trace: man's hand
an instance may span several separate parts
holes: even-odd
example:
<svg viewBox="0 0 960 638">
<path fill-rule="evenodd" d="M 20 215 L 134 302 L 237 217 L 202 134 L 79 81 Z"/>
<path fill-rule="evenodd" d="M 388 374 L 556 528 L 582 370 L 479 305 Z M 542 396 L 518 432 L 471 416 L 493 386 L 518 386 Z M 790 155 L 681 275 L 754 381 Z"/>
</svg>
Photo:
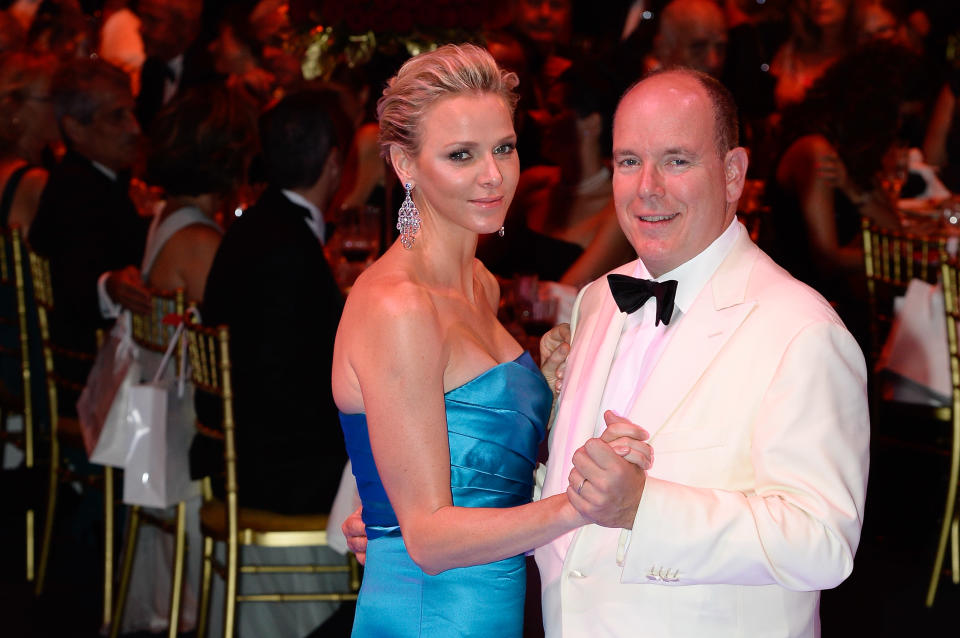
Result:
<svg viewBox="0 0 960 638">
<path fill-rule="evenodd" d="M 604 416 L 609 427 L 614 425 L 615 431 L 611 433 L 617 446 L 627 448 L 625 456 L 632 456 L 642 462 L 638 464 L 627 460 L 605 441 L 601 439 L 589 439 L 573 456 L 574 467 L 570 474 L 567 495 L 574 507 L 586 518 L 602 526 L 609 527 L 631 528 L 642 496 L 646 475 L 643 465 L 643 459 L 647 458 L 643 450 L 650 447 L 644 443 L 625 445 L 618 432 L 623 430 L 626 423 L 636 429 L 630 422 L 608 411 Z M 652 450 L 647 461 L 652 462 Z"/>
<path fill-rule="evenodd" d="M 599 438 L 609 444 L 617 454 L 644 470 L 652 468 L 654 456 L 652 447 L 646 442 L 650 435 L 644 429 L 634 424 L 627 419 L 617 415 L 609 410 L 604 413 L 604 417 L 607 427 Z"/>
<path fill-rule="evenodd" d="M 341 529 L 346 539 L 348 548 L 356 556 L 357 560 L 361 565 L 365 564 L 365 559 L 367 544 L 367 538 L 364 524 L 361 517 L 362 507 L 359 508 L 345 520 L 341 527 Z"/>
<path fill-rule="evenodd" d="M 148 314 L 152 312 L 150 291 L 144 286 L 138 269 L 133 266 L 129 266 L 123 269 L 109 272 L 105 283 L 107 293 L 112 301 L 138 314 Z"/>
<path fill-rule="evenodd" d="M 566 366 L 566 360 L 570 350 L 571 333 L 569 323 L 564 323 L 556 326 L 543 335 L 540 342 L 540 350 L 541 370 L 551 389 L 556 394 L 561 390 L 563 376 Z"/>
</svg>

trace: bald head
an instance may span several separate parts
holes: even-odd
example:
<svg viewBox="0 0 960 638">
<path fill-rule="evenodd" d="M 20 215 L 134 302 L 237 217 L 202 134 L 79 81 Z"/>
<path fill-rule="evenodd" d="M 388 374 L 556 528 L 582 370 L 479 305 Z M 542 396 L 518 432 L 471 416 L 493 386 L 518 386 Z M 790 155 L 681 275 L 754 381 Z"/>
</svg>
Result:
<svg viewBox="0 0 960 638">
<path fill-rule="evenodd" d="M 721 74 L 725 60 L 727 40 L 727 27 L 724 14 L 717 4 L 711 0 L 673 0 L 663 10 L 657 35 L 654 42 L 654 53 L 663 67 L 680 66 L 692 68 L 717 77 Z"/>
</svg>

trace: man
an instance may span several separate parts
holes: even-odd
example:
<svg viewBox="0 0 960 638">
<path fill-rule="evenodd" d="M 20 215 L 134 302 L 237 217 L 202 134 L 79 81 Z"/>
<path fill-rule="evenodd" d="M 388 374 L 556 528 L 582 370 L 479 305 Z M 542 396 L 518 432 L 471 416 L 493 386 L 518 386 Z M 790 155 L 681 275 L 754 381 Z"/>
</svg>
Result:
<svg viewBox="0 0 960 638">
<path fill-rule="evenodd" d="M 107 327 L 106 318 L 117 316 L 116 303 L 138 310 L 149 311 L 149 293 L 142 287 L 137 270 L 143 255 L 148 220 L 139 216 L 130 198 L 124 173 L 130 168 L 139 150 L 140 130 L 133 113 L 133 101 L 125 73 L 100 60 L 76 60 L 58 71 L 52 83 L 56 115 L 68 153 L 52 171 L 39 201 L 37 214 L 28 234 L 31 245 L 40 254 L 50 258 L 55 311 L 51 327 L 53 340 L 61 346 L 88 353 L 96 352 L 95 329 Z M 78 384 L 85 384 L 88 365 L 74 370 L 57 370 Z M 73 403 L 61 401 L 61 407 Z"/>
<path fill-rule="evenodd" d="M 347 458 L 337 413 L 332 397 L 330 377 L 333 344 L 344 301 L 323 252 L 325 233 L 323 213 L 339 182 L 341 153 L 350 138 L 334 124 L 340 120 L 336 93 L 313 91 L 288 96 L 263 117 L 261 128 L 263 164 L 269 186 L 257 203 L 229 228 L 216 254 L 206 284 L 202 309 L 204 323 L 229 325 L 242 506 L 291 514 L 328 512 Z M 194 472 L 209 473 L 222 466 L 222 449 L 210 446 L 211 439 L 197 436 L 192 453 Z M 220 423 L 218 411 L 198 392 L 197 409 L 201 422 Z"/>
<path fill-rule="evenodd" d="M 140 33 L 146 58 L 140 69 L 139 91 L 137 95 L 136 114 L 141 125 L 146 128 L 160 109 L 184 88 L 202 83 L 210 74 L 206 51 L 197 45 L 196 41 L 201 29 L 203 3 L 196 0 L 139 0 L 135 6 L 140 22 Z"/>
<path fill-rule="evenodd" d="M 734 215 L 748 165 L 745 149 L 737 148 L 736 112 L 728 92 L 710 76 L 690 71 L 669 71 L 646 78 L 628 91 L 619 105 L 614 126 L 614 199 L 621 227 L 640 259 L 616 270 L 613 274 L 675 282 L 675 310 L 671 293 L 627 307 L 616 282 L 599 279 L 582 290 L 572 316 L 573 337 L 552 437 L 543 496 L 566 491 L 574 505 L 594 522 L 535 551 L 543 585 L 544 622 L 547 636 L 622 636 L 642 634 L 652 636 L 819 636 L 819 590 L 836 586 L 851 572 L 863 517 L 869 438 L 865 365 L 857 344 L 821 296 L 778 267 L 752 243 Z M 656 458 L 647 473 L 621 459 L 604 442 L 625 434 L 644 439 L 647 433 Z"/>
<path fill-rule="evenodd" d="M 651 58 L 646 65 L 650 70 L 678 66 L 688 67 L 718 77 L 723 73 L 728 39 L 726 19 L 722 10 L 713 0 L 673 0 L 664 7 L 660 19 L 659 28 L 654 38 Z"/>
</svg>

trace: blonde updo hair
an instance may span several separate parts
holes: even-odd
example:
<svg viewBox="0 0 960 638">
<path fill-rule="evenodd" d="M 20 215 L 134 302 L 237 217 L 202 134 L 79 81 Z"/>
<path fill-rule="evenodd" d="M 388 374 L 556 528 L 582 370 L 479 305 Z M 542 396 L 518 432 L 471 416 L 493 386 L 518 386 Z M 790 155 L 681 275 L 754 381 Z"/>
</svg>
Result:
<svg viewBox="0 0 960 638">
<path fill-rule="evenodd" d="M 377 114 L 380 128 L 379 141 L 382 157 L 389 158 L 390 146 L 396 145 L 414 157 L 419 152 L 421 143 L 420 124 L 425 112 L 440 99 L 470 93 L 491 93 L 499 96 L 505 101 L 512 115 L 519 97 L 514 91 L 519 81 L 516 74 L 499 68 L 491 55 L 483 48 L 470 44 L 455 45 L 449 44 L 409 59 L 389 82 L 377 104 Z"/>
</svg>

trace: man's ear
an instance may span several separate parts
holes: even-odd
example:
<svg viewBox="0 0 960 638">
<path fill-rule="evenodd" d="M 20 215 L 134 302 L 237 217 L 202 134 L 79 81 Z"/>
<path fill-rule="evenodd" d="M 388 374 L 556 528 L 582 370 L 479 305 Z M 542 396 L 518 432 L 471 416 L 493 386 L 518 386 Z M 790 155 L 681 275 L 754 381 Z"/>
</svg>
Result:
<svg viewBox="0 0 960 638">
<path fill-rule="evenodd" d="M 408 153 L 396 144 L 390 145 L 390 157 L 391 163 L 401 183 L 415 182 L 415 169 L 413 160 Z"/>
<path fill-rule="evenodd" d="M 728 151 L 724 159 L 724 173 L 726 188 L 726 199 L 728 203 L 736 203 L 739 199 L 742 193 L 746 176 L 748 164 L 748 157 L 746 149 L 742 147 L 737 147 Z"/>
</svg>

